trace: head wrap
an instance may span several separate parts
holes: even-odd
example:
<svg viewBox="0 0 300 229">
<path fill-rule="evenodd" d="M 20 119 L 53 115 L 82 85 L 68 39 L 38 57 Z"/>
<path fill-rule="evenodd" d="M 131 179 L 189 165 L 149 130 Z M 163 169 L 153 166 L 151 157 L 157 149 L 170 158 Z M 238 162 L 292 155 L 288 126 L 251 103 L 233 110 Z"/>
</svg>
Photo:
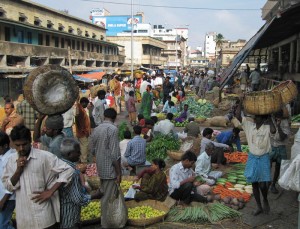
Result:
<svg viewBox="0 0 300 229">
<path fill-rule="evenodd" d="M 45 122 L 46 127 L 50 129 L 63 129 L 64 126 L 63 117 L 62 115 L 51 115 L 50 117 L 49 115 Z"/>
</svg>

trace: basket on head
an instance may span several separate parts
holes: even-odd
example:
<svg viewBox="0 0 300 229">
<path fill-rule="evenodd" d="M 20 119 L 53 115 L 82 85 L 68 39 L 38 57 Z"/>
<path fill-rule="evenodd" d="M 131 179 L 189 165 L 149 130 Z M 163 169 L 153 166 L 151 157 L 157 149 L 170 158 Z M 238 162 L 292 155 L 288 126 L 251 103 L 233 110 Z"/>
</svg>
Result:
<svg viewBox="0 0 300 229">
<path fill-rule="evenodd" d="M 276 91 L 261 91 L 257 92 L 251 92 L 247 94 L 246 95 L 244 101 L 244 110 L 248 113 L 254 115 L 265 115 L 269 114 L 274 113 L 280 110 L 282 105 L 282 100 L 280 92 Z"/>
<path fill-rule="evenodd" d="M 43 114 L 51 115 L 56 114 L 60 114 L 65 112 L 71 108 L 78 97 L 79 89 L 72 75 L 64 68 L 58 65 L 45 65 L 32 70 L 27 78 L 23 88 L 24 96 L 33 108 Z"/>
<path fill-rule="evenodd" d="M 273 87 L 272 91 L 276 91 L 280 92 L 283 104 L 287 104 L 289 103 L 296 98 L 298 93 L 297 86 L 290 80 L 283 82 L 278 85 L 274 88 Z"/>
<path fill-rule="evenodd" d="M 181 151 L 174 151 L 168 150 L 167 153 L 170 158 L 177 161 L 181 161 L 181 158 L 184 153 Z"/>
<path fill-rule="evenodd" d="M 137 202 L 133 200 L 134 201 L 126 201 L 125 203 L 127 207 L 127 208 L 131 208 L 143 206 L 149 206 L 155 209 L 166 212 L 164 213 L 166 214 L 156 217 L 150 218 L 132 219 L 128 219 L 127 223 L 131 226 L 147 226 L 152 224 L 157 223 L 163 220 L 166 216 L 170 209 L 169 207 L 162 202 L 154 200 L 149 200 L 141 201 Z"/>
</svg>

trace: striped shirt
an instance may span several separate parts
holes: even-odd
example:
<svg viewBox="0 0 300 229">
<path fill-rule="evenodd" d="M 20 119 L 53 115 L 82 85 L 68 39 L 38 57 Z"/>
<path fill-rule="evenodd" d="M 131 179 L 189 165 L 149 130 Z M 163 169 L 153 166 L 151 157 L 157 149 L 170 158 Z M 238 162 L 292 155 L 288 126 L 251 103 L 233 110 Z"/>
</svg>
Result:
<svg viewBox="0 0 300 229">
<path fill-rule="evenodd" d="M 146 161 L 146 140 L 140 137 L 140 136 L 136 136 L 131 140 L 130 140 L 128 144 L 124 155 L 127 160 L 127 163 L 132 166 L 144 164 Z"/>
<path fill-rule="evenodd" d="M 49 152 L 33 148 L 31 148 L 31 151 L 27 159 L 27 164 L 16 185 L 14 187 L 11 182 L 11 178 L 15 173 L 17 166 L 16 162 L 19 156 L 18 153 L 10 157 L 6 165 L 3 173 L 2 180 L 6 189 L 11 192 L 15 191 L 16 197 L 16 213 L 17 229 L 40 229 L 49 227 L 60 221 L 60 205 L 58 192 L 55 192 L 49 200 L 42 203 L 36 203 L 31 199 L 36 195 L 32 192 L 42 192 L 51 188 L 55 183 L 60 182 L 68 184 L 71 180 L 74 170 L 66 163 L 59 159 L 53 154 Z"/>
<path fill-rule="evenodd" d="M 82 185 L 80 179 L 80 171 L 76 168 L 75 164 L 67 160 L 63 159 L 62 160 L 64 161 L 74 169 L 74 172 L 72 176 L 72 179 L 68 186 L 64 187 L 61 187 L 59 191 L 60 197 L 60 208 L 61 212 L 60 223 L 60 228 L 72 228 L 76 226 L 76 224 L 80 222 L 80 218 L 81 206 L 85 206 L 89 203 L 91 199 L 90 195 L 84 193 Z"/>
<path fill-rule="evenodd" d="M 116 179 L 116 173 L 112 162 L 119 160 L 121 156 L 120 152 L 118 132 L 118 128 L 110 121 L 105 121 L 95 128 L 89 140 L 89 147 L 92 154 L 96 156 L 96 163 L 99 176 L 102 179 Z"/>
</svg>

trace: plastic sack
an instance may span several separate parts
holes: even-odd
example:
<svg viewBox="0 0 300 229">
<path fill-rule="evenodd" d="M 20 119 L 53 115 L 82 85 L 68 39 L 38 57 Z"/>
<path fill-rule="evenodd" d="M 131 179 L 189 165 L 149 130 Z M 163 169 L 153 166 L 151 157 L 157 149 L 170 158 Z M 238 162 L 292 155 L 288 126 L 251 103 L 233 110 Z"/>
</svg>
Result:
<svg viewBox="0 0 300 229">
<path fill-rule="evenodd" d="M 136 189 L 135 189 L 131 186 L 125 195 L 124 198 L 129 199 L 134 199 L 135 195 L 137 191 Z"/>
<path fill-rule="evenodd" d="M 123 228 L 125 225 L 127 221 L 128 217 L 128 211 L 126 206 L 125 203 L 124 197 L 121 191 L 119 185 L 118 188 L 115 189 L 115 193 L 112 196 L 107 205 L 107 212 L 109 212 L 109 214 L 107 214 L 107 222 L 108 228 Z"/>
<path fill-rule="evenodd" d="M 288 190 L 292 190 L 298 192 L 300 192 L 300 153 L 296 158 L 289 163 L 289 160 L 283 160 L 281 164 L 281 171 L 280 176 L 281 176 L 278 182 L 279 185 L 283 188 Z M 285 171 L 284 168 L 284 167 L 287 167 Z"/>
<path fill-rule="evenodd" d="M 187 137 L 187 133 L 186 133 L 183 131 L 181 132 L 176 133 L 178 134 L 178 138 L 181 139 L 185 139 Z M 191 147 L 190 146 L 190 148 L 191 148 Z"/>
<path fill-rule="evenodd" d="M 300 154 L 300 128 L 295 135 L 294 139 L 294 143 L 291 149 L 291 159 L 292 161 L 295 157 L 296 158 L 297 155 Z"/>
</svg>

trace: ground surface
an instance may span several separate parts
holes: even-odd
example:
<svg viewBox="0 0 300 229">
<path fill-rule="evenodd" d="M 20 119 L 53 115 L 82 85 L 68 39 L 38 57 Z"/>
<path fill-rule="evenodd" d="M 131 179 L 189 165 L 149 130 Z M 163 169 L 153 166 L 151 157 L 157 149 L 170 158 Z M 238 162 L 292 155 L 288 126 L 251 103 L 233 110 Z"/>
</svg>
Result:
<svg viewBox="0 0 300 229">
<path fill-rule="evenodd" d="M 261 229 L 295 229 L 300 228 L 300 223 L 298 226 L 298 214 L 300 218 L 299 210 L 298 193 L 291 191 L 282 190 L 279 186 L 278 189 L 280 190 L 279 194 L 275 194 L 269 193 L 269 198 L 271 209 L 271 211 L 269 215 L 263 214 L 254 217 L 251 213 L 255 208 L 256 205 L 253 196 L 248 204 L 246 204 L 246 207 L 241 210 L 242 214 L 242 218 L 225 220 L 215 224 L 182 224 L 178 223 L 164 222 L 156 224 L 147 227 L 145 228 L 162 229 L 174 229 L 172 228 L 181 229 L 181 228 L 194 229 L 200 228 L 207 229 L 248 229 L 252 228 Z M 101 228 L 99 224 L 83 226 L 84 229 L 97 229 Z M 120 123 L 121 121 L 126 120 L 124 111 L 118 117 L 116 123 Z M 292 135 L 289 142 L 288 149 L 288 156 L 290 156 L 290 149 L 293 143 L 293 135 Z M 182 131 L 183 128 L 177 128 L 176 127 L 177 131 Z M 293 132 L 296 133 L 297 129 L 293 129 Z M 125 227 L 129 229 L 136 227 L 129 227 Z M 220 128 L 212 128 L 216 129 L 220 130 Z"/>
</svg>

